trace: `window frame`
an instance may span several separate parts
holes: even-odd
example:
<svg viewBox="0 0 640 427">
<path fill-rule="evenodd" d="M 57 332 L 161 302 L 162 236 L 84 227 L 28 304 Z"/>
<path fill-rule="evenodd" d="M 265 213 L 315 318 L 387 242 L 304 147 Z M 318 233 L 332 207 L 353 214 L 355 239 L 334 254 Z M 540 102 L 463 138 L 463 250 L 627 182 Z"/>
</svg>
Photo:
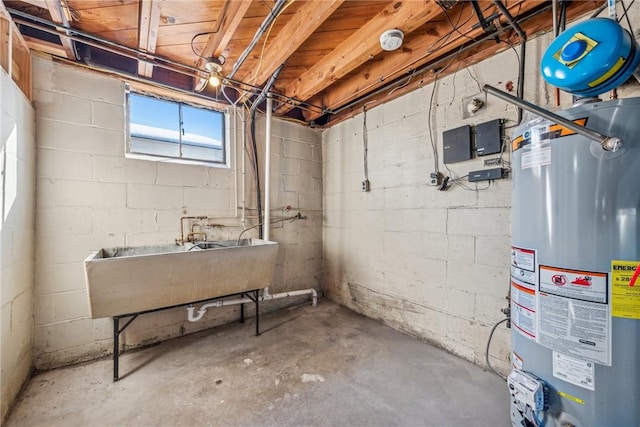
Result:
<svg viewBox="0 0 640 427">
<path fill-rule="evenodd" d="M 222 110 L 211 106 L 169 97 L 144 90 L 134 89 L 127 87 L 125 89 L 125 129 L 126 133 L 125 142 L 125 157 L 135 159 L 182 164 L 200 165 L 210 167 L 230 169 L 232 160 L 231 139 L 232 139 L 229 113 L 228 109 Z M 130 95 L 132 94 L 148 98 L 154 98 L 158 100 L 177 104 L 178 108 L 178 115 L 176 119 L 179 123 L 179 139 L 178 146 L 180 157 L 169 155 L 147 153 L 133 150 L 131 144 L 131 124 Z M 214 112 L 222 115 L 222 160 L 211 160 L 189 157 L 182 157 L 182 145 L 198 147 L 202 147 L 197 144 L 182 142 L 183 129 L 182 110 L 183 106 Z M 159 143 L 172 143 L 174 142 L 158 140 Z M 149 138 L 148 141 L 154 141 Z"/>
</svg>

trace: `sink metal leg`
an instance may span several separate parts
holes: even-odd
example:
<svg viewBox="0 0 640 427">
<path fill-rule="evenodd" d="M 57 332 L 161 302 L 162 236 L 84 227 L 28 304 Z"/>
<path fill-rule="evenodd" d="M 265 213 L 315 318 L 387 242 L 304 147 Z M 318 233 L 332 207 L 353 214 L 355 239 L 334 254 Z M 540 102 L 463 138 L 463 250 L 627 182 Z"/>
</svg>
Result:
<svg viewBox="0 0 640 427">
<path fill-rule="evenodd" d="M 260 335 L 259 322 L 259 291 L 256 290 L 255 292 L 255 296 L 256 316 L 256 336 Z"/>
<path fill-rule="evenodd" d="M 119 337 L 120 333 L 119 328 L 119 317 L 115 316 L 113 319 L 113 381 L 117 382 L 119 378 Z"/>
<path fill-rule="evenodd" d="M 113 381 L 115 382 L 119 380 L 119 357 L 120 353 L 119 348 L 119 337 L 122 332 L 138 317 L 140 313 L 130 314 L 132 315 L 118 316 L 114 316 L 113 319 L 114 323 L 113 344 Z M 131 317 L 120 329 L 119 325 L 119 321 L 121 317 L 128 317 L 131 316 Z"/>
<path fill-rule="evenodd" d="M 245 306 L 243 302 L 241 305 L 240 303 L 240 323 L 244 323 L 245 319 Z M 245 294 L 241 292 L 240 297 L 240 298 L 244 298 Z"/>
</svg>

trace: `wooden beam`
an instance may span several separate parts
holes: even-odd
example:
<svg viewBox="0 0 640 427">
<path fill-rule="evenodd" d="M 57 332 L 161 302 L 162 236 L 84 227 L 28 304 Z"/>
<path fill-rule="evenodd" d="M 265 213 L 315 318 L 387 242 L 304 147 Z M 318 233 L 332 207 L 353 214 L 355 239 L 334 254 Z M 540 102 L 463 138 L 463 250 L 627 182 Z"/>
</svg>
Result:
<svg viewBox="0 0 640 427">
<path fill-rule="evenodd" d="M 12 31 L 11 22 L 7 16 L 7 20 L 2 16 L 0 16 L 0 67 L 3 69 L 10 75 L 11 71 L 12 43 Z M 2 4 L 0 2 L 0 7 Z"/>
<path fill-rule="evenodd" d="M 19 0 L 21 1 L 24 3 L 25 3 L 38 7 L 42 9 L 47 9 L 47 5 L 45 2 L 45 0 Z"/>
<path fill-rule="evenodd" d="M 300 77 L 288 85 L 284 90 L 285 96 L 306 100 L 374 57 L 382 51 L 378 37 L 386 30 L 393 28 L 401 29 L 405 34 L 410 33 L 442 13 L 442 9 L 432 0 L 401 0 L 394 1 L 358 30 L 334 49 L 330 54 L 325 56 Z M 283 114 L 292 109 L 294 105 L 286 104 L 277 109 L 277 114 Z"/>
<path fill-rule="evenodd" d="M 345 104 L 385 85 L 391 80 L 405 75 L 449 51 L 453 51 L 472 39 L 484 35 L 484 30 L 480 27 L 473 29 L 477 24 L 473 7 L 470 3 L 463 3 L 459 6 L 464 9 L 454 9 L 448 12 L 451 20 L 469 23 L 457 31 L 453 31 L 449 20 L 443 19 L 431 25 L 428 32 L 415 37 L 405 44 L 402 49 L 384 56 L 377 61 L 368 63 L 349 79 L 339 81 L 327 89 L 326 93 L 312 97 L 309 102 L 315 105 L 322 105 L 329 109 L 336 109 Z M 526 13 L 544 3 L 542 0 L 528 0 L 517 2 L 510 2 L 509 9 L 513 15 Z M 322 113 L 310 112 L 304 115 L 307 120 L 316 120 Z M 480 7 L 484 9 L 488 6 L 493 6 L 493 1 L 479 1 Z M 445 39 L 447 44 L 439 45 Z"/>
<path fill-rule="evenodd" d="M 361 113 L 363 104 L 367 103 L 367 109 L 383 104 L 426 85 L 433 83 L 435 76 L 431 69 L 415 76 L 408 84 L 393 91 L 390 90 L 375 97 L 375 101 L 365 100 L 359 102 L 335 115 L 331 116 L 324 128 L 330 127 Z M 497 53 L 510 49 L 506 43 L 497 44 L 491 39 L 472 48 L 454 60 L 443 72 L 438 75 L 439 80 L 464 68 L 480 62 Z M 523 22 L 519 24 L 527 34 L 538 34 L 551 29 L 550 13 L 537 14 Z M 599 7 L 602 2 L 591 0 L 586 1 L 574 2 L 567 8 L 567 21 L 569 22 Z M 513 44 L 517 44 L 519 40 L 513 31 L 508 41 Z M 531 0 L 525 0 L 524 5 Z"/>
<path fill-rule="evenodd" d="M 248 82 L 258 86 L 262 85 L 280 65 L 284 63 L 335 11 L 346 0 L 328 0 L 324 1 L 306 1 L 291 19 L 285 25 L 269 45 L 267 50 L 262 58 L 258 69 L 241 72 L 236 76 L 237 80 Z"/>
<path fill-rule="evenodd" d="M 143 51 L 150 54 L 155 53 L 162 6 L 163 0 L 141 0 L 140 5 L 139 21 L 138 48 Z M 153 65 L 147 61 L 141 60 L 138 63 L 138 75 L 150 78 L 153 73 Z"/>
<path fill-rule="evenodd" d="M 65 20 L 62 13 L 62 9 L 61 0 L 44 0 L 46 4 L 48 10 L 51 16 L 51 20 L 57 24 L 64 26 L 64 22 Z M 58 29 L 63 48 L 65 52 L 68 59 L 75 61 L 76 57 L 74 42 L 70 39 L 64 35 L 64 30 Z"/>
<path fill-rule="evenodd" d="M 23 36 L 28 47 L 30 49 L 34 51 L 46 53 L 54 56 L 65 57 L 66 55 L 64 49 L 59 45 L 55 43 L 44 41 L 33 37 L 27 36 Z"/>
<path fill-rule="evenodd" d="M 229 1 L 226 12 L 222 18 L 222 22 L 216 22 L 217 32 L 212 33 L 207 40 L 205 45 L 200 54 L 201 57 L 196 61 L 196 68 L 200 69 L 204 68 L 205 58 L 210 57 L 219 57 L 222 53 L 234 35 L 251 4 L 253 0 L 235 0 Z M 207 82 L 202 83 L 203 78 L 194 77 L 194 88 L 202 87 Z"/>
</svg>

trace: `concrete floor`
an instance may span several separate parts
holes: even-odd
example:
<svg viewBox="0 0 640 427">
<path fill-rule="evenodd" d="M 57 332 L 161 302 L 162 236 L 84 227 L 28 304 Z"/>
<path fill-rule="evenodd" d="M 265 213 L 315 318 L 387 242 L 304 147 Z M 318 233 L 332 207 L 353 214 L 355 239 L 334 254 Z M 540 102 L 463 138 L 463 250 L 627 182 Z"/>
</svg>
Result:
<svg viewBox="0 0 640 427">
<path fill-rule="evenodd" d="M 8 419 L 7 426 L 197 426 L 205 425 L 282 426 L 356 425 L 361 426 L 509 426 L 506 385 L 498 377 L 441 350 L 411 338 L 326 300 L 321 300 L 318 307 L 300 306 L 261 316 L 262 336 L 254 336 L 253 318 L 244 325 L 237 323 L 209 330 L 124 354 L 121 358 L 121 381 L 112 383 L 112 361 L 107 359 L 41 373 L 32 379 Z"/>
</svg>

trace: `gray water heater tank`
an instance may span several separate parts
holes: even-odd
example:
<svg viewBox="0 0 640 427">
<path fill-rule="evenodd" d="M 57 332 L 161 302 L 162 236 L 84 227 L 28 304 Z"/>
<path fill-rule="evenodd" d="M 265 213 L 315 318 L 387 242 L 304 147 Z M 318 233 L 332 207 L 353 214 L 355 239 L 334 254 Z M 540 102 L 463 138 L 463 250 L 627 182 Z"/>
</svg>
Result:
<svg viewBox="0 0 640 427">
<path fill-rule="evenodd" d="M 512 134 L 513 172 L 512 247 L 511 254 L 512 360 L 517 377 L 509 377 L 512 400 L 512 425 L 539 425 L 559 427 L 640 426 L 640 277 L 640 177 L 640 98 L 581 104 L 557 114 L 605 134 L 623 138 L 623 148 L 615 152 L 604 151 L 598 144 L 552 122 L 538 118 L 516 128 Z M 536 377 L 545 389 L 536 392 Z"/>
</svg>

